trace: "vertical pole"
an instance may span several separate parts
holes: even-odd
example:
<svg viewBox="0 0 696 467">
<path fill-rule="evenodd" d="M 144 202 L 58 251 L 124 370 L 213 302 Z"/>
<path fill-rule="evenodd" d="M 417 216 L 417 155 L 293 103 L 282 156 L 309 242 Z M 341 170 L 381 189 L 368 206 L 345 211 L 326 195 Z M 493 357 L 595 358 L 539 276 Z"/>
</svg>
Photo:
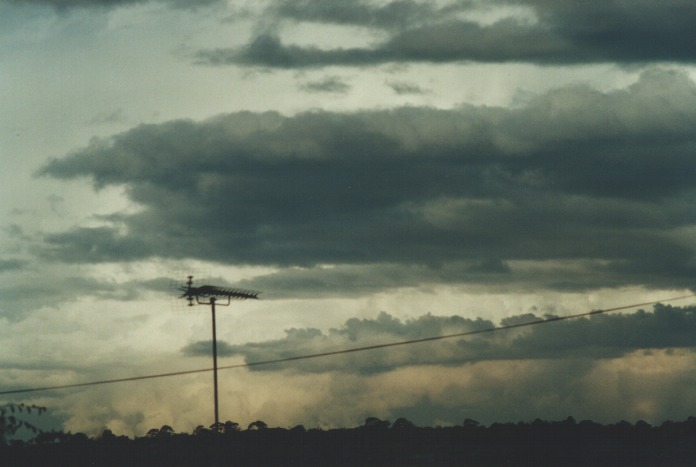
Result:
<svg viewBox="0 0 696 467">
<path fill-rule="evenodd" d="M 213 360 L 214 382 L 214 407 L 215 421 L 214 430 L 217 431 L 219 427 L 218 391 L 218 379 L 217 356 L 216 333 L 216 324 L 215 297 L 210 298 L 212 317 L 212 332 Z"/>
</svg>

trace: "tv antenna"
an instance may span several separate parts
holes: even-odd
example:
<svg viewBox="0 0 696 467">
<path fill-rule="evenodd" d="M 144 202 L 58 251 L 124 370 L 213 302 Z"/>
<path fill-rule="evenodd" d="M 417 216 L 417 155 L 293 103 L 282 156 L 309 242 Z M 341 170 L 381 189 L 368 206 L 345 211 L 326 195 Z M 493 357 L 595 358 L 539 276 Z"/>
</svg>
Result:
<svg viewBox="0 0 696 467">
<path fill-rule="evenodd" d="M 186 285 L 178 288 L 184 293 L 178 298 L 185 298 L 188 302 L 188 306 L 194 306 L 194 302 L 198 305 L 210 305 L 212 317 L 212 341 L 214 384 L 214 404 L 215 430 L 219 430 L 218 380 L 217 352 L 216 329 L 216 304 L 223 306 L 229 306 L 232 300 L 258 299 L 258 295 L 262 292 L 242 289 L 220 287 L 209 285 L 204 285 L 196 287 L 193 286 L 193 276 L 189 275 Z"/>
</svg>

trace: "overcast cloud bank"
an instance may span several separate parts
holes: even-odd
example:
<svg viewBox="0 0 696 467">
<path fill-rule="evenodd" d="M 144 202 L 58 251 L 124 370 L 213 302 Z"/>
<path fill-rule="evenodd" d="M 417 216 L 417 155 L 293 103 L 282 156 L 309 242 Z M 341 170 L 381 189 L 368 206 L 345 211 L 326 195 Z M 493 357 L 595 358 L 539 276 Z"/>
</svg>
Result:
<svg viewBox="0 0 696 467">
<path fill-rule="evenodd" d="M 198 52 L 200 62 L 215 65 L 236 65 L 278 68 L 297 68 L 335 66 L 367 66 L 397 62 L 407 63 L 422 62 L 436 63 L 455 62 L 518 62 L 561 65 L 595 63 L 693 62 L 696 57 L 696 44 L 690 31 L 696 12 L 689 0 L 678 0 L 665 2 L 613 0 L 588 4 L 583 2 L 534 0 L 479 2 L 474 1 L 430 2 L 400 1 L 385 4 L 359 1 L 310 2 L 275 2 L 266 13 L 280 22 L 320 23 L 344 26 L 359 26 L 379 37 L 370 47 L 326 48 L 285 44 L 277 33 L 262 33 L 255 37 L 243 48 L 220 48 Z M 476 19 L 476 13 L 490 13 L 497 8 L 509 13 L 488 24 Z"/>
<path fill-rule="evenodd" d="M 431 364 L 450 365 L 499 360 L 523 360 L 578 359 L 587 361 L 618 358 L 639 350 L 649 352 L 661 349 L 691 348 L 696 327 L 696 308 L 657 305 L 653 312 L 640 311 L 632 314 L 609 314 L 556 322 L 553 315 L 542 317 L 530 314 L 507 317 L 498 325 L 488 320 L 449 316 L 424 315 L 418 318 L 402 321 L 382 311 L 375 319 L 349 319 L 341 328 L 332 328 L 326 333 L 314 328 L 288 329 L 284 339 L 238 345 L 219 342 L 218 352 L 220 356 L 243 356 L 251 371 L 277 371 L 281 369 L 304 372 L 339 371 L 361 373 L 387 372 L 400 367 Z M 422 342 L 319 358 L 265 365 L 253 366 L 258 362 L 264 362 L 378 345 L 412 341 L 450 335 L 491 330 L 495 328 L 538 322 L 546 319 L 552 321 L 521 328 L 506 329 L 469 336 Z M 210 357 L 211 341 L 202 341 L 188 345 L 183 350 L 184 354 Z"/>
<path fill-rule="evenodd" d="M 694 197 L 692 152 L 696 144 L 692 130 L 696 124 L 696 85 L 682 73 L 657 69 L 646 72 L 627 89 L 604 93 L 582 86 L 553 90 L 513 109 L 463 106 L 450 110 L 412 108 L 339 114 L 319 111 L 287 116 L 276 113 L 234 113 L 199 122 L 182 120 L 137 127 L 111 138 L 95 140 L 87 147 L 46 164 L 38 174 L 61 178 L 91 177 L 96 187 L 123 186 L 139 212 L 102 218 L 104 226 L 71 230 L 45 236 L 44 256 L 53 260 L 88 263 L 133 261 L 154 257 L 187 257 L 244 264 L 314 267 L 324 264 L 339 265 L 317 274 L 283 271 L 288 280 L 332 283 L 331 275 L 351 273 L 340 265 L 359 265 L 375 287 L 420 281 L 519 282 L 545 288 L 577 288 L 629 285 L 691 287 L 696 272 L 690 235 L 696 220 L 690 205 Z"/>
</svg>

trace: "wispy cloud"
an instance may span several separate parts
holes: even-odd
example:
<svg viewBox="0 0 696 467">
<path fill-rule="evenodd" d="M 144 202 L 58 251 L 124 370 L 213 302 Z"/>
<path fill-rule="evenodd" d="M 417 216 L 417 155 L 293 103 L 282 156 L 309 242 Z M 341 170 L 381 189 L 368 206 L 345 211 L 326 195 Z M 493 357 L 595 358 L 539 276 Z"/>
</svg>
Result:
<svg viewBox="0 0 696 467">
<path fill-rule="evenodd" d="M 311 93 L 327 93 L 346 94 L 352 87 L 341 78 L 336 76 L 329 76 L 317 81 L 306 82 L 299 85 L 299 88 L 303 91 Z"/>
<path fill-rule="evenodd" d="M 397 94 L 401 95 L 416 94 L 424 94 L 425 92 L 419 85 L 411 83 L 400 81 L 388 81 L 386 84 Z"/>
</svg>

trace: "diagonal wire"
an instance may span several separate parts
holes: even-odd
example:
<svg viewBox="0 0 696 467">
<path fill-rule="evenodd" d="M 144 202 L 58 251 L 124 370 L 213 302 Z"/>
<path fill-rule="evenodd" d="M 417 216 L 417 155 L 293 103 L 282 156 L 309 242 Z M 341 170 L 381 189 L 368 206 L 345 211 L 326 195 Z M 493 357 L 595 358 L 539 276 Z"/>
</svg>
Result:
<svg viewBox="0 0 696 467">
<path fill-rule="evenodd" d="M 444 335 L 359 347 L 338 350 L 305 355 L 301 355 L 269 360 L 250 362 L 235 365 L 219 366 L 218 370 L 242 368 L 274 364 L 360 352 L 392 347 L 408 345 L 447 339 L 465 337 L 479 334 L 503 331 L 513 329 L 562 321 L 644 306 L 696 297 L 696 293 L 666 299 L 602 309 L 565 316 L 545 318 L 541 318 L 527 322 Z M 5 395 L 66 389 L 117 383 L 169 377 L 214 371 L 213 368 L 198 369 L 147 375 L 69 384 L 19 389 L 0 391 L 0 395 Z"/>
</svg>

